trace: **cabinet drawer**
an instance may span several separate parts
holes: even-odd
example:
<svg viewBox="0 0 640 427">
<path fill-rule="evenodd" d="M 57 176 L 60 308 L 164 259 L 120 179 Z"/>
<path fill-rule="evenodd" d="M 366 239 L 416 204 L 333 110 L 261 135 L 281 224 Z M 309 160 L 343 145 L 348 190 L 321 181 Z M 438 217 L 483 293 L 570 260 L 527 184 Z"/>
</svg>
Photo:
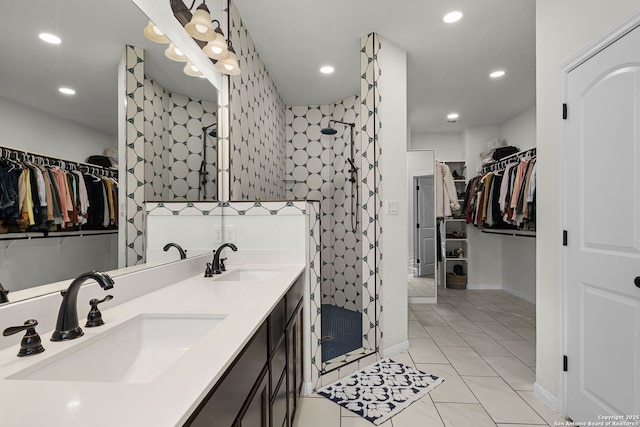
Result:
<svg viewBox="0 0 640 427">
<path fill-rule="evenodd" d="M 263 324 L 250 342 L 244 349 L 216 386 L 207 396 L 184 426 L 203 427 L 208 426 L 225 427 L 231 427 L 239 413 L 252 389 L 266 365 L 268 360 L 267 343 L 267 325 Z"/>
<path fill-rule="evenodd" d="M 287 361 L 286 356 L 286 341 L 283 336 L 280 343 L 275 350 L 272 355 L 270 367 L 271 384 L 272 398 L 275 393 L 276 388 L 281 376 L 285 369 Z"/>
<path fill-rule="evenodd" d="M 269 351 L 271 352 L 276 346 L 284 333 L 287 318 L 285 312 L 285 298 L 283 298 L 277 305 L 269 317 L 270 337 L 269 341 L 270 341 Z"/>
<path fill-rule="evenodd" d="M 304 272 L 289 290 L 286 295 L 286 318 L 287 322 L 290 320 L 299 302 L 303 295 L 304 289 Z"/>
<path fill-rule="evenodd" d="M 272 421 L 271 426 L 283 426 L 287 418 L 287 398 L 286 379 L 284 375 L 283 375 L 276 391 L 273 399 L 271 403 L 271 419 Z"/>
</svg>

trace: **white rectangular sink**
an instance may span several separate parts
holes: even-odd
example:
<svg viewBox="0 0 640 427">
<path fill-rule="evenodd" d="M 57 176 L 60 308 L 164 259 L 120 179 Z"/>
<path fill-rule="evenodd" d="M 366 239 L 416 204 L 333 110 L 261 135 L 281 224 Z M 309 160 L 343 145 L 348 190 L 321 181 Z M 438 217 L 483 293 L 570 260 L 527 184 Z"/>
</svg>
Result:
<svg viewBox="0 0 640 427">
<path fill-rule="evenodd" d="M 147 383 L 152 381 L 168 368 L 195 344 L 223 321 L 227 315 L 167 314 L 142 314 L 104 333 L 88 339 L 79 345 L 7 378 L 18 380 L 124 383 Z"/>
<path fill-rule="evenodd" d="M 259 282 L 268 280 L 273 278 L 280 273 L 280 270 L 268 270 L 246 269 L 236 269 L 221 276 L 216 280 L 225 281 L 250 281 Z"/>
</svg>

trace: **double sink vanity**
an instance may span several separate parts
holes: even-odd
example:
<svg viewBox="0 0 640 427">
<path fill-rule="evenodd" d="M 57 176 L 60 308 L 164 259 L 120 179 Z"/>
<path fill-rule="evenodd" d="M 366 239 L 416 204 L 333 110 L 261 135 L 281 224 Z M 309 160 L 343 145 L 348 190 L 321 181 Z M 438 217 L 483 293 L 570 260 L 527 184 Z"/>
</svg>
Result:
<svg viewBox="0 0 640 427">
<path fill-rule="evenodd" d="M 227 272 L 204 278 L 204 265 L 209 258 L 203 256 L 117 278 L 109 293 L 115 297 L 101 306 L 103 326 L 83 329 L 84 335 L 72 340 L 54 342 L 49 340 L 53 331 L 47 328 L 51 321 L 42 322 L 37 328 L 46 351 L 29 357 L 16 357 L 20 344 L 4 348 L 0 353 L 0 398 L 3 402 L 2 424 L 9 426 L 197 426 L 265 426 L 280 427 L 292 425 L 302 381 L 304 264 L 230 265 Z M 106 295 L 95 283 L 88 283 L 79 290 L 79 317 L 85 316 L 85 302 L 92 295 Z M 59 295 L 48 295 L 49 302 L 23 301 L 37 314 L 61 299 Z M 167 283 L 172 268 L 180 269 L 183 279 Z M 144 290 L 132 291 L 137 285 L 155 281 Z"/>
</svg>

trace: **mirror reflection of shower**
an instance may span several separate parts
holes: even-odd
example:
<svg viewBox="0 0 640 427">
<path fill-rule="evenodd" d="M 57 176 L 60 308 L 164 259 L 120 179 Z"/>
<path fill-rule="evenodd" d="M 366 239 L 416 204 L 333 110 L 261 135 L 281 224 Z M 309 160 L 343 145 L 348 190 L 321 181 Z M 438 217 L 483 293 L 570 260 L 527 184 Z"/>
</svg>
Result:
<svg viewBox="0 0 640 427">
<path fill-rule="evenodd" d="M 342 121 L 331 119 L 329 122 L 329 127 L 321 129 L 321 133 L 324 135 L 335 135 L 339 132 L 333 127 L 331 127 L 331 123 L 340 124 L 350 127 L 350 158 L 346 158 L 350 166 L 348 172 L 350 175 L 349 181 L 351 184 L 351 223 L 353 233 L 357 232 L 357 213 L 359 201 L 358 198 L 358 172 L 359 168 L 356 167 L 355 162 L 354 133 L 355 123 Z"/>
<path fill-rule="evenodd" d="M 200 199 L 204 200 L 207 199 L 207 194 L 206 185 L 208 181 L 208 176 L 209 172 L 206 170 L 207 160 L 207 136 L 213 137 L 214 139 L 217 138 L 217 127 L 215 127 L 216 123 L 211 124 L 202 128 L 203 133 L 202 136 L 202 158 L 199 171 L 200 191 Z M 210 131 L 209 129 L 213 127 Z"/>
</svg>

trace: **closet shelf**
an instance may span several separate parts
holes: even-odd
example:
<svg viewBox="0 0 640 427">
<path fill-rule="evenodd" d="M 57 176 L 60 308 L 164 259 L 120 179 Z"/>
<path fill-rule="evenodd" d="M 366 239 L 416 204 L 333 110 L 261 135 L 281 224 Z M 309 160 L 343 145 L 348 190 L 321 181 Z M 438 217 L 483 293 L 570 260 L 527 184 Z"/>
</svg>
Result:
<svg viewBox="0 0 640 427">
<path fill-rule="evenodd" d="M 447 257 L 446 260 L 447 262 L 454 261 L 467 261 L 467 260 L 466 256 L 465 258 L 451 257 Z"/>
<path fill-rule="evenodd" d="M 0 234 L 0 240 L 14 240 L 37 239 L 44 238 L 67 237 L 80 237 L 94 235 L 117 234 L 118 230 L 91 230 L 69 231 L 58 231 L 46 233 L 42 232 L 34 232 L 12 233 Z"/>
<path fill-rule="evenodd" d="M 518 237 L 527 237 L 536 238 L 536 231 L 516 230 L 509 230 L 507 229 L 503 230 L 493 229 L 495 230 L 489 229 L 482 230 L 483 233 L 492 234 L 504 235 Z"/>
</svg>

